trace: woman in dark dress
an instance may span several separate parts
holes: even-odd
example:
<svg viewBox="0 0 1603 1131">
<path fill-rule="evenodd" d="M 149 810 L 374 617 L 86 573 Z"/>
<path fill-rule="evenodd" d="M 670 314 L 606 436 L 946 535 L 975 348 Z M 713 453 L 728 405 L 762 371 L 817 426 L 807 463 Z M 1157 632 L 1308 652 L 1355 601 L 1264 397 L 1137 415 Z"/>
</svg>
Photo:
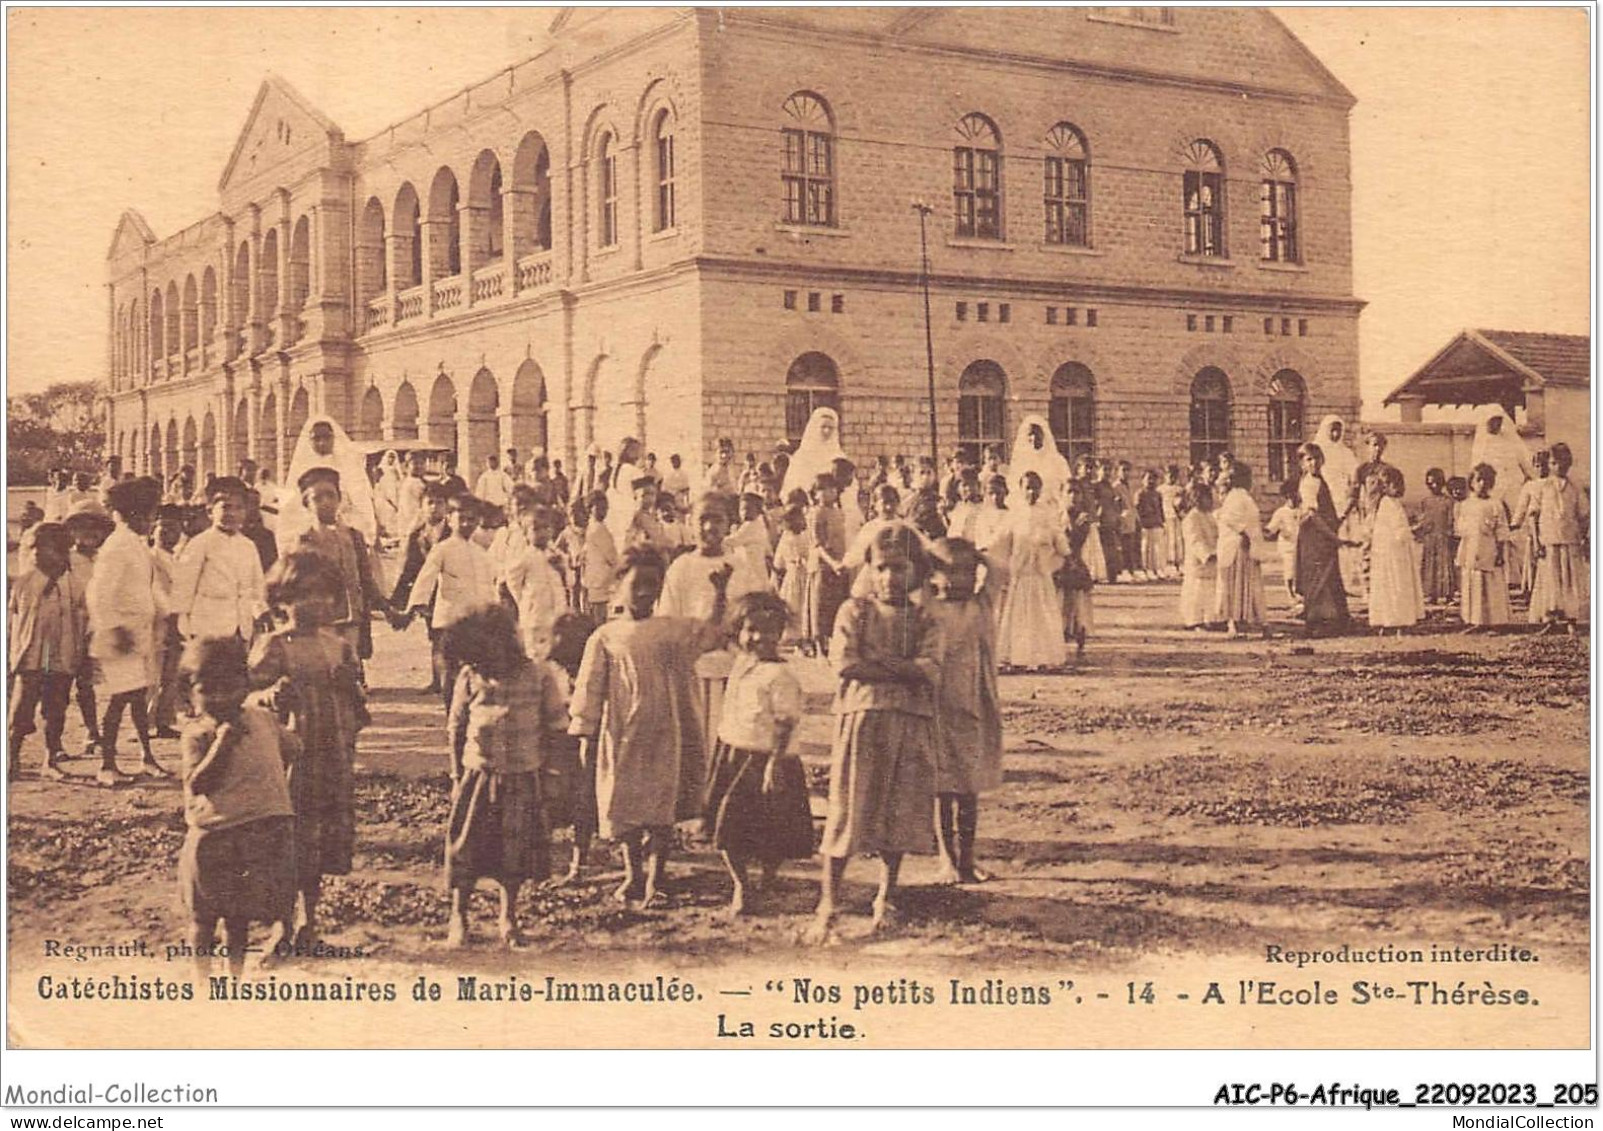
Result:
<svg viewBox="0 0 1603 1131">
<path fill-rule="evenodd" d="M 1299 486 L 1300 526 L 1296 554 L 1296 590 L 1303 603 L 1305 624 L 1308 634 L 1344 631 L 1349 620 L 1347 597 L 1341 578 L 1338 552 L 1343 543 L 1339 533 L 1340 521 L 1328 486 L 1320 475 L 1324 459 L 1322 449 L 1315 443 L 1304 443 L 1298 450 L 1302 472 Z"/>
</svg>

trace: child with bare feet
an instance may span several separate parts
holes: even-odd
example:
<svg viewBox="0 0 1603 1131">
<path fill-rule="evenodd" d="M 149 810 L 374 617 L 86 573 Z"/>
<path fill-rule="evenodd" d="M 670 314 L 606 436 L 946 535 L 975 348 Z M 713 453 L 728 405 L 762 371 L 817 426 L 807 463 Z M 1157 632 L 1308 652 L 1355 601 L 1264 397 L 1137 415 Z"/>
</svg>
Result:
<svg viewBox="0 0 1603 1131">
<path fill-rule="evenodd" d="M 236 637 L 192 639 L 184 658 L 198 717 L 182 734 L 182 783 L 187 834 L 179 857 L 180 890 L 191 920 L 190 938 L 198 981 L 210 975 L 218 921 L 222 920 L 224 949 L 231 975 L 242 977 L 251 922 L 273 924 L 262 964 L 269 965 L 286 938 L 295 909 L 294 814 L 284 766 L 294 761 L 300 747 L 267 710 L 242 705 L 250 688 L 244 644 Z"/>
<path fill-rule="evenodd" d="M 636 899 L 649 907 L 663 901 L 662 885 L 676 822 L 699 816 L 705 767 L 698 714 L 695 664 L 700 655 L 723 645 L 726 591 L 734 567 L 726 561 L 707 576 L 715 595 L 709 620 L 652 615 L 665 581 L 666 565 L 661 554 L 646 546 L 627 551 L 612 618 L 589 637 L 572 699 L 570 733 L 581 737 L 581 759 L 595 759 L 598 835 L 624 845 L 626 875 L 614 895 L 621 903 Z"/>
<path fill-rule="evenodd" d="M 973 884 L 990 878 L 973 863 L 979 794 L 1001 787 L 1003 742 L 996 658 L 994 595 L 1006 587 L 1005 573 L 964 539 L 946 539 L 936 545 L 933 585 L 939 599 L 929 606 L 941 629 L 940 681 L 936 697 L 936 786 L 939 815 L 939 844 L 944 860 L 939 882 Z M 980 567 L 986 568 L 983 587 L 978 584 Z"/>
<path fill-rule="evenodd" d="M 250 652 L 250 677 L 262 703 L 275 709 L 299 741 L 303 753 L 289 772 L 289 788 L 296 820 L 293 848 L 295 882 L 303 907 L 293 946 L 300 956 L 317 952 L 316 911 L 324 876 L 350 874 L 355 840 L 354 764 L 357 732 L 369 723 L 356 647 L 331 624 L 344 584 L 338 566 L 320 554 L 299 549 L 278 559 L 266 577 L 266 597 L 283 626 L 277 631 L 257 637 Z"/>
<path fill-rule="evenodd" d="M 454 664 L 460 666 L 448 719 L 453 787 L 445 856 L 446 881 L 451 894 L 448 946 L 462 947 L 468 939 L 467 903 L 480 878 L 492 879 L 499 891 L 499 935 L 506 947 L 520 947 L 524 942 L 514 910 L 522 883 L 543 881 L 550 875 L 550 844 L 542 797 L 542 761 L 553 738 L 567 731 L 566 690 L 561 672 L 545 661 L 528 658 L 519 640 L 519 629 L 505 609 L 495 606 L 469 614 L 446 629 L 443 646 Z"/>
<path fill-rule="evenodd" d="M 805 774 L 798 758 L 786 752 L 802 711 L 802 690 L 778 652 L 790 614 L 786 603 L 773 593 L 753 592 L 740 597 L 729 624 L 739 650 L 728 677 L 709 775 L 703 825 L 714 847 L 720 851 L 733 882 L 731 914 L 744 915 L 750 907 L 748 865 L 754 859 L 763 865 L 763 890 L 771 889 L 782 860 L 809 859 L 813 853 L 813 831 Z"/>
<path fill-rule="evenodd" d="M 832 754 L 828 816 L 821 851 L 826 858 L 815 922 L 806 935 L 811 943 L 828 942 L 837 912 L 838 893 L 851 855 L 876 853 L 880 861 L 880 885 L 873 907 L 874 929 L 883 931 L 894 925 L 893 898 L 904 853 L 934 850 L 935 765 L 934 750 L 935 689 L 939 682 L 940 628 L 934 616 L 910 598 L 924 582 L 926 560 L 919 535 L 906 523 L 890 520 L 872 534 L 863 570 L 869 581 L 870 596 L 849 598 L 836 618 L 830 655 L 840 682 L 833 710 L 837 718 Z"/>
<path fill-rule="evenodd" d="M 572 829 L 572 846 L 568 871 L 552 880 L 552 887 L 570 886 L 581 878 L 597 825 L 595 767 L 594 759 L 580 760 L 581 740 L 571 735 L 551 736 L 551 746 L 542 764 L 542 790 L 548 824 L 553 830 L 566 826 Z M 589 639 L 597 626 L 587 613 L 575 612 L 559 617 L 553 629 L 551 650 L 547 662 L 560 673 L 565 689 L 570 695 Z"/>
</svg>

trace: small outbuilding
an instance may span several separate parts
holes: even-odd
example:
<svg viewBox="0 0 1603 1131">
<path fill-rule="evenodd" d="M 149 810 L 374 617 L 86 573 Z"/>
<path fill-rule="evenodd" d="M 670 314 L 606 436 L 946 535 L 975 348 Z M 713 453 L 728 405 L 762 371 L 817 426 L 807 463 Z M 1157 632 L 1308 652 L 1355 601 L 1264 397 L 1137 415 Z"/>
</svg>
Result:
<svg viewBox="0 0 1603 1131">
<path fill-rule="evenodd" d="M 1400 408 L 1401 423 L 1388 422 L 1369 425 L 1386 432 L 1392 442 L 1387 454 L 1407 475 L 1410 496 L 1422 489 L 1424 469 L 1439 465 L 1451 475 L 1468 473 L 1475 424 L 1423 421 L 1425 406 L 1452 408 L 1496 406 L 1518 424 L 1518 435 L 1534 448 L 1565 442 L 1575 455 L 1577 477 L 1589 481 L 1591 408 L 1590 401 L 1591 352 L 1589 335 L 1468 329 L 1461 332 L 1386 397 L 1383 404 Z"/>
</svg>

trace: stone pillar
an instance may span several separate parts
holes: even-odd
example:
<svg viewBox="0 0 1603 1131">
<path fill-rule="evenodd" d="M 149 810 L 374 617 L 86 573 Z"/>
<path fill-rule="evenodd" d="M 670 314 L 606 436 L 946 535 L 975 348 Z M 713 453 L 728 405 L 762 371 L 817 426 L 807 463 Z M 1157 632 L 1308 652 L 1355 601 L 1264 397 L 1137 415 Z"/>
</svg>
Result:
<svg viewBox="0 0 1603 1131">
<path fill-rule="evenodd" d="M 253 379 L 249 387 L 247 401 L 247 435 L 246 439 L 247 457 L 253 461 L 257 460 L 260 426 L 260 416 L 261 394 L 259 380 Z"/>
<path fill-rule="evenodd" d="M 633 185 L 633 217 L 629 228 L 633 236 L 633 268 L 638 271 L 643 268 L 643 247 L 648 226 L 646 219 L 647 211 L 643 205 L 643 187 L 641 183 L 645 163 L 642 156 L 646 148 L 638 141 L 624 148 L 622 155 L 628 161 L 630 181 Z M 618 219 L 620 242 L 623 234 L 622 215 Z M 650 188 L 654 199 L 656 187 L 654 179 Z"/>
<path fill-rule="evenodd" d="M 464 202 L 458 206 L 460 237 L 459 255 L 463 268 L 463 287 L 462 306 L 469 307 L 473 305 L 473 290 L 472 283 L 474 272 L 488 262 L 488 207 L 472 205 Z"/>
<path fill-rule="evenodd" d="M 409 269 L 412 241 L 411 236 L 389 231 L 384 238 L 384 245 L 379 252 L 386 257 L 385 284 L 384 298 L 389 310 L 389 321 L 392 326 L 396 322 L 398 281 L 404 268 Z"/>
<path fill-rule="evenodd" d="M 234 300 L 236 285 L 236 264 L 235 227 L 233 219 L 225 217 L 222 245 L 222 271 L 220 275 L 220 292 L 218 299 L 222 309 L 218 313 L 216 323 L 223 335 L 222 361 L 231 363 L 238 355 L 238 335 L 240 328 Z"/>
<path fill-rule="evenodd" d="M 1424 403 L 1423 397 L 1416 397 L 1410 396 L 1397 399 L 1401 414 L 1401 420 L 1405 423 L 1420 423 L 1422 419 L 1422 411 Z"/>
<path fill-rule="evenodd" d="M 295 330 L 300 313 L 292 309 L 293 293 L 293 250 L 292 246 L 293 228 L 288 196 L 284 194 L 281 198 L 281 212 L 276 225 L 279 257 L 278 281 L 278 322 L 276 338 L 277 348 L 281 350 L 288 348 L 298 336 Z"/>
<path fill-rule="evenodd" d="M 508 188 L 503 191 L 503 247 L 507 270 L 506 288 L 509 294 L 518 294 L 517 260 L 534 253 L 538 222 L 538 203 L 535 189 Z M 528 233 L 521 239 L 519 233 Z"/>
<path fill-rule="evenodd" d="M 275 480 L 282 485 L 288 472 L 287 463 L 292 453 L 292 446 L 298 438 L 286 436 L 290 409 L 291 391 L 287 373 L 276 379 L 277 388 L 275 394 L 276 442 L 275 461 L 273 470 Z"/>
<path fill-rule="evenodd" d="M 443 278 L 448 263 L 439 246 L 449 233 L 448 223 L 425 218 L 420 223 L 420 236 L 425 244 L 421 257 L 424 316 L 432 317 L 434 310 L 433 284 L 436 278 Z"/>
<path fill-rule="evenodd" d="M 245 351 L 248 356 L 255 356 L 265 347 L 266 297 L 263 293 L 262 279 L 263 273 L 261 258 L 263 241 L 260 207 L 253 204 L 249 207 L 250 219 L 250 255 L 251 277 L 248 282 L 250 303 L 248 323 L 246 329 Z"/>
</svg>

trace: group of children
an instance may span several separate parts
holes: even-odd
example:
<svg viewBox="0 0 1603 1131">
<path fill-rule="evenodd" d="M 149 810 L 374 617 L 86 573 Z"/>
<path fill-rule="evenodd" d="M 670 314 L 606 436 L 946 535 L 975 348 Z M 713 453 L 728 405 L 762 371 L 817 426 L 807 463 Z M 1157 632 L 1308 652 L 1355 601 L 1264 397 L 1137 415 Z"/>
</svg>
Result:
<svg viewBox="0 0 1603 1131">
<path fill-rule="evenodd" d="M 1345 618 L 1336 548 L 1366 547 L 1371 625 L 1409 625 L 1457 579 L 1467 625 L 1507 621 L 1510 530 L 1527 528 L 1531 620 L 1575 620 L 1584 597 L 1588 505 L 1561 443 L 1510 514 L 1493 495 L 1495 469 L 1478 464 L 1461 505 L 1447 507 L 1440 471 L 1414 516 L 1404 510 L 1402 473 L 1379 462 L 1364 481 L 1360 542 L 1334 504 L 1318 444 L 1307 444 L 1266 531 L 1244 465 L 1228 457 L 1131 481 L 1129 465 L 1058 457 L 1043 423 L 1027 424 L 1010 470 L 955 462 L 942 483 L 928 462 L 902 479 L 834 457 L 781 498 L 773 468 L 738 492 L 709 491 L 697 499 L 687 528 L 659 504 L 657 476 L 630 478 L 631 513 L 611 514 L 618 489 L 583 492 L 564 509 L 530 483 L 514 483 L 501 509 L 446 481 L 424 483 L 396 586 L 384 593 L 363 537 L 342 521 L 339 471 L 315 466 L 295 483 L 310 523 L 281 558 L 246 530 L 261 526 L 246 484 L 227 476 L 207 483 L 207 529 L 174 530 L 155 479 L 116 480 L 105 491 L 109 515 L 83 501 L 62 521 L 34 525 L 11 594 L 11 774 L 42 710 L 46 777 L 61 778 L 64 713 L 75 688 L 108 785 L 120 783 L 115 744 L 125 707 L 141 744 L 141 773 L 164 776 L 149 739 L 170 734 L 180 671 L 195 715 L 181 741 L 187 835 L 179 875 L 198 956 L 213 954 L 217 924 L 236 973 L 252 921 L 271 927 L 270 954 L 313 945 L 322 876 L 349 872 L 356 836 L 353 775 L 373 617 L 427 621 L 435 682 L 446 708 L 453 796 L 445 836 L 451 943 L 467 941 L 467 895 L 481 878 L 499 885 L 503 939 L 518 944 L 520 886 L 552 878 L 551 829 L 573 827 L 572 857 L 557 883 L 579 878 L 595 835 L 622 846 L 621 900 L 660 903 L 676 824 L 697 817 L 730 874 L 732 911 L 747 912 L 784 862 L 824 854 L 814 939 L 831 935 L 847 860 L 868 853 L 880 860 L 874 924 L 892 923 L 902 856 L 939 850 L 948 882 L 984 880 L 974 857 L 979 795 L 1001 784 L 1000 670 L 1057 668 L 1086 643 L 1095 581 L 1180 574 L 1183 623 L 1263 624 L 1265 541 L 1278 539 L 1293 597 Z M 784 659 L 784 645 L 829 659 L 837 684 L 827 822 L 817 845 L 804 773 L 791 748 L 803 712 L 800 685 Z"/>
</svg>

